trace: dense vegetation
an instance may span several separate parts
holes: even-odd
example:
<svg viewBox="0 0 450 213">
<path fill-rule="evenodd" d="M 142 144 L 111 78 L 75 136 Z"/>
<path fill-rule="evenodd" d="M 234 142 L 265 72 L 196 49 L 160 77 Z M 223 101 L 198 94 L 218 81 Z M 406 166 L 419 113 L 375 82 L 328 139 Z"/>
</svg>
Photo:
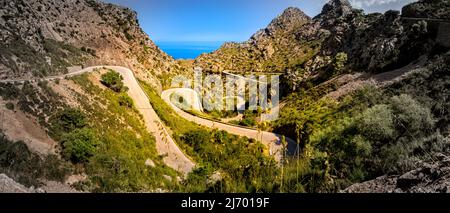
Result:
<svg viewBox="0 0 450 213">
<path fill-rule="evenodd" d="M 418 162 L 434 160 L 436 153 L 449 153 L 450 147 L 448 120 L 449 114 L 448 91 L 450 79 L 448 78 L 450 55 L 443 47 L 436 47 L 429 55 L 428 64 L 405 79 L 385 88 L 366 86 L 337 100 L 323 97 L 340 86 L 335 83 L 320 84 L 333 77 L 349 72 L 346 66 L 349 60 L 347 54 L 340 52 L 333 57 L 329 66 L 325 67 L 322 79 L 313 80 L 301 85 L 303 90 L 289 94 L 285 99 L 288 105 L 281 110 L 280 119 L 271 124 L 271 128 L 277 132 L 298 141 L 298 152 L 293 156 L 286 158 L 281 168 L 271 167 L 273 185 L 267 185 L 254 191 L 291 192 L 335 192 L 355 183 L 372 179 L 385 174 L 402 174 L 415 168 Z M 195 157 L 202 153 L 201 158 L 195 158 L 205 164 L 210 164 L 209 155 L 215 156 L 214 152 L 209 152 L 208 148 L 204 147 L 206 143 L 215 144 L 221 132 L 213 131 L 199 130 L 191 123 L 179 118 L 160 100 L 158 95 L 147 88 L 152 104 L 168 126 L 175 129 L 174 136 L 180 145 L 190 155 Z M 212 170 L 200 169 L 191 174 L 188 187 L 191 191 L 252 191 L 254 185 L 247 186 L 247 190 L 239 190 L 236 184 L 227 189 L 228 185 L 218 181 L 221 190 L 211 186 L 197 188 L 197 183 L 205 183 L 205 177 L 218 171 L 222 174 L 226 172 L 220 169 L 220 164 L 211 166 Z M 260 126 L 256 120 L 258 112 L 246 111 L 243 119 L 235 124 L 247 126 Z M 227 116 L 220 112 L 213 112 L 206 115 L 214 119 Z M 227 155 L 222 154 L 217 158 L 226 161 Z"/>
<path fill-rule="evenodd" d="M 261 111 L 255 111 L 247 110 L 243 112 L 243 116 L 242 120 L 241 120 L 235 123 L 242 126 L 253 127 L 257 125 L 257 121 L 256 121 L 258 116 L 261 116 Z"/>
<path fill-rule="evenodd" d="M 178 72 L 190 72 L 195 64 L 217 73 L 225 69 L 240 71 L 284 72 L 285 106 L 281 111 L 280 119 L 270 124 L 268 128 L 297 141 L 297 152 L 283 159 L 279 166 L 268 154 L 267 148 L 257 141 L 231 135 L 222 131 L 206 129 L 179 117 L 147 83 L 141 82 L 155 110 L 183 151 L 200 165 L 182 181 L 178 181 L 181 174 L 166 166 L 156 151 L 154 139 L 143 123 L 141 117 L 128 94 L 121 75 L 109 69 L 101 78 L 101 82 L 105 87 L 97 84 L 86 74 L 71 78 L 83 91 L 76 93 L 76 106 L 70 106 L 44 81 L 19 84 L 0 83 L 0 93 L 8 110 L 20 110 L 35 118 L 59 144 L 61 159 L 53 155 L 43 157 L 29 151 L 24 142 L 12 142 L 0 133 L 0 173 L 4 173 L 27 186 L 39 186 L 41 179 L 63 181 L 68 174 L 88 174 L 88 180 L 78 184 L 79 188 L 95 192 L 137 192 L 141 191 L 210 192 L 336 192 L 352 184 L 384 175 L 398 175 L 415 168 L 418 162 L 433 162 L 439 153 L 450 155 L 449 123 L 450 51 L 437 43 L 438 24 L 428 20 L 407 20 L 395 11 L 365 15 L 362 11 L 352 9 L 349 3 L 331 6 L 311 20 L 298 9 L 290 8 L 247 42 L 241 44 L 229 43 L 213 53 L 203 55 L 194 62 L 178 62 L 172 65 L 172 60 L 153 45 L 146 36 L 140 35 L 135 14 L 127 9 L 123 10 L 93 1 L 86 1 L 101 18 L 103 24 L 113 26 L 115 36 L 132 45 L 118 51 L 131 56 L 137 67 L 145 67 L 153 77 L 157 77 L 164 88 L 169 87 L 170 79 Z M 12 70 L 10 77 L 22 76 L 30 71 L 37 77 L 59 73 L 69 66 L 82 64 L 85 60 L 102 56 L 89 44 L 80 48 L 50 39 L 39 41 L 39 52 L 20 35 L 7 36 L 9 42 L 0 44 L 0 63 Z M 399 68 L 415 61 L 421 56 L 427 56 L 427 65 L 401 81 L 385 87 L 366 86 L 337 100 L 325 98 L 326 94 L 341 86 L 329 79 L 343 74 L 364 70 L 369 75 Z M 404 7 L 402 16 L 449 19 L 448 0 L 423 0 Z M 243 119 L 235 124 L 262 129 L 257 119 L 262 110 L 244 112 Z M 235 116 L 236 112 L 214 111 L 203 115 L 213 119 Z M 102 39 L 110 43 L 112 35 L 101 34 Z M 5 20 L 13 17 L 6 15 Z"/>
<path fill-rule="evenodd" d="M 27 187 L 35 186 L 34 187 L 42 186 L 42 179 L 58 181 L 64 181 L 64 180 L 71 170 L 70 165 L 60 161 L 56 155 L 49 155 L 45 157 L 40 156 L 37 154 L 30 151 L 25 143 L 21 141 L 15 142 L 8 140 L 0 131 L 0 173 L 3 173 L 14 179 Z"/>
<path fill-rule="evenodd" d="M 435 153 L 448 153 L 450 149 L 448 118 L 449 114 L 448 98 L 450 53 L 439 52 L 430 56 L 428 66 L 419 70 L 404 80 L 382 89 L 368 86 L 354 92 L 337 101 L 322 97 L 330 88 L 312 87 L 305 91 L 291 94 L 286 98 L 287 104 L 272 127 L 277 132 L 297 140 L 299 151 L 296 155 L 285 159 L 281 167 L 276 166 L 274 160 L 268 157 L 264 146 L 255 141 L 230 135 L 225 132 L 206 129 L 180 118 L 159 96 L 148 84 L 141 83 L 157 113 L 170 129 L 181 148 L 200 165 L 184 181 L 178 184 L 175 180 L 179 174 L 162 164 L 162 156 L 158 156 L 154 147 L 154 140 L 141 121 L 141 117 L 125 92 L 97 87 L 86 74 L 72 78 L 82 88 L 86 95 L 79 94 L 80 109 L 71 108 L 59 103 L 56 97 L 48 99 L 42 94 L 54 95 L 46 83 L 42 82 L 36 87 L 28 83 L 20 86 L 4 83 L 0 91 L 5 100 L 19 99 L 18 106 L 31 113 L 44 117 L 51 108 L 58 111 L 48 120 L 49 134 L 60 143 L 62 156 L 73 164 L 75 173 L 84 172 L 91 178 L 78 186 L 84 189 L 101 192 L 110 191 L 151 191 L 158 188 L 186 192 L 335 192 L 353 183 L 363 181 L 385 174 L 400 174 L 413 168 L 416 162 L 432 160 Z M 7 168 L 12 159 L 19 163 L 3 171 L 27 185 L 38 185 L 37 177 L 60 180 L 67 174 L 69 166 L 54 157 L 43 158 L 26 151 L 24 143 L 2 143 L 2 168 Z M 53 106 L 39 105 L 39 99 L 50 100 Z M 156 167 L 146 166 L 145 162 L 150 159 L 156 163 Z M 10 150 L 24 154 L 12 156 Z M 253 117 L 255 113 L 247 112 L 249 117 Z M 43 169 L 35 171 L 34 167 Z M 30 108 L 35 105 L 40 107 Z"/>
<path fill-rule="evenodd" d="M 120 74 L 112 70 L 109 70 L 109 71 L 101 76 L 101 83 L 116 92 L 121 92 L 126 91 L 126 87 L 124 87 L 123 82 L 122 83 L 123 78 Z"/>
<path fill-rule="evenodd" d="M 198 168 L 189 174 L 188 178 L 183 182 L 181 191 L 188 192 L 269 192 L 278 190 L 279 171 L 273 158 L 269 157 L 266 148 L 259 142 L 245 138 L 234 136 L 222 131 L 211 130 L 201 127 L 178 116 L 161 98 L 150 86 L 143 82 L 140 82 L 148 96 L 153 107 L 159 116 L 166 125 L 173 133 L 172 135 L 180 147 L 199 164 Z"/>
<path fill-rule="evenodd" d="M 65 158 L 76 164 L 79 172 L 85 172 L 90 178 L 85 182 L 78 184 L 80 188 L 97 192 L 124 192 L 153 191 L 158 189 L 173 190 L 177 188 L 176 178 L 179 174 L 166 166 L 162 161 L 162 157 L 157 154 L 153 137 L 147 130 L 141 120 L 141 116 L 133 106 L 127 94 L 122 92 L 118 93 L 113 89 L 102 89 L 91 82 L 86 73 L 71 79 L 83 88 L 86 95 L 79 94 L 78 100 L 81 105 L 81 109 L 65 109 L 55 115 L 53 125 L 53 135 L 59 135 L 58 140 L 62 146 L 62 153 Z M 155 166 L 146 166 L 147 159 L 153 161 Z M 91 97 L 96 101 L 90 101 Z M 171 179 L 164 178 L 165 175 Z"/>
<path fill-rule="evenodd" d="M 313 88 L 299 96 L 295 96 L 292 101 L 281 113 L 281 119 L 274 124 L 275 129 L 279 132 L 298 139 L 300 151 L 297 158 L 286 165 L 286 177 L 283 181 L 288 191 L 331 192 L 341 189 L 352 183 L 366 180 L 385 174 L 401 174 L 414 168 L 415 164 L 421 160 L 432 160 L 436 153 L 448 153 L 450 149 L 448 118 L 449 114 L 448 91 L 450 80 L 448 75 L 450 58 L 450 52 L 433 57 L 427 68 L 420 70 L 404 80 L 385 89 L 379 89 L 372 87 L 365 87 L 343 98 L 340 102 L 336 102 L 321 98 L 313 95 L 319 93 Z"/>
</svg>

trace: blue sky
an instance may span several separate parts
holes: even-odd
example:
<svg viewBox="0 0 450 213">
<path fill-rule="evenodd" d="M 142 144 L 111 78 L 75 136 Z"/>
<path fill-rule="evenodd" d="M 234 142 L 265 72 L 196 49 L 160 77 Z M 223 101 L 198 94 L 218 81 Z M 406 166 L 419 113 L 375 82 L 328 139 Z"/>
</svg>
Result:
<svg viewBox="0 0 450 213">
<path fill-rule="evenodd" d="M 138 12 L 139 20 L 142 27 L 147 34 L 156 42 L 169 42 L 177 41 L 181 42 L 190 41 L 245 41 L 254 33 L 258 30 L 267 26 L 268 23 L 285 9 L 291 6 L 297 7 L 301 9 L 310 16 L 316 16 L 320 11 L 327 0 L 105 0 L 105 1 L 129 7 Z M 350 0 L 354 6 L 363 8 L 368 12 L 381 12 L 391 9 L 400 9 L 405 4 L 415 0 Z"/>
</svg>

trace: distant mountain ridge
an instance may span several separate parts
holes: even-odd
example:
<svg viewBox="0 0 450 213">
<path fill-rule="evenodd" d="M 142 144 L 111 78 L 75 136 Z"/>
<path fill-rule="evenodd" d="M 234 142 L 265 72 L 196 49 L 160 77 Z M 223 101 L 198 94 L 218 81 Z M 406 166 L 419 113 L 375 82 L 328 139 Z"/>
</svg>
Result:
<svg viewBox="0 0 450 213">
<path fill-rule="evenodd" d="M 436 35 L 438 28 L 435 23 L 419 20 L 403 20 L 399 11 L 388 11 L 384 13 L 365 14 L 362 10 L 352 8 L 348 0 L 330 0 L 323 8 L 321 13 L 313 18 L 307 16 L 298 8 L 288 8 L 278 17 L 271 22 L 268 27 L 259 31 L 244 43 L 227 43 L 218 50 L 210 54 L 204 54 L 197 58 L 195 64 L 206 69 L 217 72 L 225 70 L 233 70 L 237 72 L 255 71 L 260 72 L 280 72 L 289 74 L 296 81 L 302 81 L 326 72 L 338 53 L 345 53 L 348 57 L 347 70 L 379 72 L 404 66 L 428 51 L 436 42 Z M 408 5 L 403 8 L 403 14 L 408 17 L 427 18 L 438 18 L 447 19 L 450 13 L 450 2 L 443 0 L 423 0 Z"/>
<path fill-rule="evenodd" d="M 448 192 L 450 144 L 448 122 L 450 105 L 448 101 L 450 51 L 448 43 L 450 28 L 437 19 L 449 20 L 450 0 L 422 0 L 404 7 L 401 15 L 399 11 L 371 14 L 352 8 L 348 0 L 331 0 L 316 17 L 309 17 L 298 8 L 288 8 L 267 26 L 242 43 L 227 43 L 211 54 L 205 54 L 194 60 L 174 60 L 155 45 L 139 26 L 136 13 L 126 8 L 93 0 L 16 0 L 0 2 L 0 79 L 25 79 L 34 80 L 0 82 L 0 118 L 5 121 L 0 132 L 0 191 L 51 192 L 48 188 L 61 192 L 70 185 L 80 191 L 105 192 L 336 192 L 356 183 L 384 175 L 380 178 L 348 188 L 346 192 L 373 192 L 378 190 L 404 192 Z M 214 72 L 228 70 L 237 71 L 282 72 L 280 115 L 278 121 L 259 123 L 259 110 L 244 112 L 241 124 L 247 123 L 261 129 L 265 128 L 298 141 L 298 159 L 289 158 L 279 171 L 276 162 L 269 158 L 271 147 L 260 146 L 256 141 L 235 137 L 216 130 L 202 129 L 175 114 L 160 96 L 158 89 L 169 88 L 173 76 L 179 73 L 191 74 L 195 65 Z M 169 168 L 163 159 L 170 155 L 157 152 L 158 144 L 154 137 L 165 143 L 170 133 L 180 148 L 200 166 L 185 179 L 176 171 Z M 136 98 L 133 87 L 125 88 L 134 76 L 117 74 L 106 67 L 96 69 L 89 73 L 55 80 L 45 80 L 43 76 L 62 74 L 68 66 L 115 65 L 129 67 L 147 94 Z M 153 107 L 158 117 L 148 130 L 144 117 Z M 218 117 L 228 117 L 227 113 L 218 112 Z M 393 171 L 397 176 L 388 176 Z M 176 156 L 173 162 L 180 162 Z M 440 161 L 429 165 L 424 163 Z"/>
<path fill-rule="evenodd" d="M 71 0 L 61 1 L 39 0 L 19 0 L 15 1 L 0 1 L 0 50 L 0 79 L 30 78 L 64 72 L 67 66 L 107 64 L 112 65 L 120 65 L 132 68 L 138 76 L 158 84 L 155 75 L 171 70 L 174 62 L 172 58 L 158 48 L 143 31 L 139 25 L 136 13 L 129 9 L 95 0 Z"/>
</svg>

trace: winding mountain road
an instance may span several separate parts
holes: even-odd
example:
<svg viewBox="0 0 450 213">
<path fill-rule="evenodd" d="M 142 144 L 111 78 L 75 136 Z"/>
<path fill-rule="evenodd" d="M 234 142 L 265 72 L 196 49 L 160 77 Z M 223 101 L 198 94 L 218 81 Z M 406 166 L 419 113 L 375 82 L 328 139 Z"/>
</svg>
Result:
<svg viewBox="0 0 450 213">
<path fill-rule="evenodd" d="M 164 156 L 163 162 L 170 167 L 186 175 L 195 168 L 196 164 L 187 156 L 182 152 L 166 129 L 164 125 L 151 105 L 148 97 L 140 86 L 131 70 L 127 68 L 118 66 L 93 66 L 87 68 L 71 72 L 61 75 L 37 79 L 0 80 L 1 83 L 23 83 L 27 81 L 65 79 L 63 78 L 74 76 L 104 68 L 113 70 L 122 75 L 124 84 L 129 88 L 128 95 L 134 100 L 135 106 L 143 116 L 147 130 L 153 134 L 156 140 L 156 147 L 158 154 Z M 197 117 L 184 111 L 173 104 L 170 99 L 172 94 L 177 92 L 187 90 L 184 88 L 177 88 L 163 91 L 162 95 L 162 99 L 167 103 L 182 117 L 197 124 L 210 128 L 222 130 L 238 136 L 242 136 L 254 139 L 263 143 L 269 150 L 270 155 L 274 157 L 276 161 L 281 162 L 283 155 L 283 147 L 281 143 L 282 136 L 277 134 L 228 124 Z M 292 139 L 286 138 L 288 145 L 288 149 L 291 154 L 295 148 L 295 143 Z"/>
<path fill-rule="evenodd" d="M 171 106 L 174 110 L 179 115 L 187 120 L 195 123 L 209 128 L 223 130 L 235 135 L 242 136 L 254 139 L 263 143 L 269 150 L 270 155 L 274 157 L 276 161 L 281 162 L 283 155 L 283 147 L 281 143 L 282 136 L 271 132 L 259 131 L 254 129 L 248 128 L 227 124 L 198 117 L 184 111 L 176 106 L 171 100 L 172 94 L 179 92 L 184 92 L 190 89 L 184 88 L 175 88 L 163 91 L 162 95 L 162 99 Z M 295 143 L 292 139 L 286 138 L 286 141 L 289 143 L 288 148 L 290 150 L 295 149 Z M 194 90 L 191 91 L 194 92 Z"/>
<path fill-rule="evenodd" d="M 153 134 L 156 140 L 156 147 L 158 154 L 164 156 L 163 160 L 166 165 L 186 175 L 197 165 L 185 155 L 177 145 L 164 126 L 157 114 L 152 107 L 147 96 L 137 81 L 132 71 L 128 68 L 116 66 L 94 66 L 62 75 L 54 76 L 38 79 L 1 80 L 2 83 L 15 83 L 13 82 L 23 83 L 27 81 L 42 80 L 52 80 L 61 79 L 90 72 L 104 68 L 114 70 L 123 76 L 123 82 L 129 89 L 128 94 L 134 101 L 135 106 L 143 116 L 147 130 Z"/>
</svg>

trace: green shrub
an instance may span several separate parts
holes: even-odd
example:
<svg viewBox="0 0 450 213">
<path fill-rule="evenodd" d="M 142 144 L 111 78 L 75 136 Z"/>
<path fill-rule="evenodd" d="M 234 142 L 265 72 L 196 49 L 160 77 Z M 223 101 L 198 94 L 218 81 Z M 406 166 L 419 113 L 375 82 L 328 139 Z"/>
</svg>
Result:
<svg viewBox="0 0 450 213">
<path fill-rule="evenodd" d="M 450 79 L 450 75 L 447 74 L 450 72 L 450 52 L 435 56 L 430 62 L 429 60 L 427 67 L 414 72 L 405 79 L 390 86 L 387 91 L 392 96 L 397 96 L 403 94 L 407 94 L 414 98 L 422 106 L 430 109 L 436 121 L 436 129 L 438 129 L 444 134 L 449 133 L 450 109 L 450 103 L 448 100 L 448 91 Z"/>
<path fill-rule="evenodd" d="M 329 167 L 330 171 L 330 175 L 334 176 L 333 181 L 336 188 L 325 189 L 328 187 L 323 188 L 325 183 L 316 182 L 315 185 L 319 186 L 318 189 L 308 188 L 308 192 L 314 192 L 326 190 L 334 191 L 340 188 L 344 187 L 350 183 L 364 180 L 368 176 L 365 166 L 366 159 L 372 154 L 373 147 L 371 141 L 359 134 L 356 127 L 357 119 L 349 117 L 344 117 L 331 123 L 328 127 L 324 128 L 315 129 L 309 138 L 310 142 L 308 153 L 312 153 L 311 156 L 312 159 L 321 160 L 315 165 L 310 165 L 311 169 L 318 170 L 322 170 Z"/>
<path fill-rule="evenodd" d="M 9 102 L 7 103 L 5 104 L 7 105 L 5 105 L 8 110 L 12 110 L 13 112 L 14 108 L 15 108 L 13 103 Z"/>
<path fill-rule="evenodd" d="M 210 142 L 211 140 L 211 135 L 208 131 L 204 130 L 200 130 L 191 132 L 184 134 L 181 138 L 181 140 L 190 146 L 193 147 L 195 152 L 199 152 L 201 150 L 201 146 L 206 144 Z"/>
<path fill-rule="evenodd" d="M 14 142 L 7 139 L 4 135 L 0 133 L 0 173 L 4 173 L 18 182 L 28 187 L 32 186 L 37 187 L 42 185 L 42 180 L 47 180 L 64 181 L 64 180 L 70 169 L 70 167 L 59 160 L 57 156 L 53 155 L 49 155 L 44 157 L 30 151 L 27 145 L 21 141 Z"/>
<path fill-rule="evenodd" d="M 365 137 L 369 138 L 374 141 L 383 141 L 391 139 L 395 136 L 394 116 L 392 111 L 388 105 L 377 105 L 367 110 L 362 114 L 360 119 L 357 123 L 358 128 L 359 132 L 363 134 Z"/>
<path fill-rule="evenodd" d="M 334 74 L 340 74 L 345 70 L 343 70 L 348 60 L 348 57 L 346 53 L 340 52 L 334 57 L 333 62 L 333 70 Z"/>
<path fill-rule="evenodd" d="M 79 129 L 84 127 L 87 126 L 87 120 L 85 114 L 80 110 L 78 109 L 68 108 L 59 112 L 50 118 L 50 122 L 51 126 L 50 130 L 50 135 L 56 139 L 57 140 L 61 138 L 64 134 L 69 133 L 75 130 L 75 129 Z"/>
<path fill-rule="evenodd" d="M 246 117 L 244 118 L 240 121 L 239 125 L 245 126 L 252 127 L 256 125 L 256 122 L 254 118 L 250 117 Z"/>
<path fill-rule="evenodd" d="M 118 101 L 120 106 L 124 106 L 130 108 L 134 107 L 133 106 L 133 100 L 125 93 L 121 94 L 118 98 Z"/>
<path fill-rule="evenodd" d="M 246 110 L 244 113 L 243 118 L 240 122 L 239 124 L 243 126 L 245 126 L 252 127 L 256 125 L 256 116 L 252 111 Z"/>
<path fill-rule="evenodd" d="M 134 38 L 134 36 L 130 34 L 128 29 L 126 29 L 125 31 L 124 29 L 124 34 L 126 38 L 128 41 L 132 41 Z"/>
<path fill-rule="evenodd" d="M 63 136 L 61 142 L 63 150 L 62 151 L 64 158 L 73 162 L 74 163 L 83 163 L 88 162 L 89 158 L 93 156 L 95 152 L 97 146 L 99 142 L 94 132 L 90 129 L 86 128 L 77 129 Z"/>
<path fill-rule="evenodd" d="M 398 130 L 402 133 L 406 133 L 413 137 L 422 135 L 423 133 L 432 129 L 435 123 L 432 115 L 430 109 L 424 107 L 410 96 L 403 94 L 399 96 L 395 96 L 390 99 L 390 104 L 394 114 L 395 114 L 395 122 Z"/>
<path fill-rule="evenodd" d="M 365 86 L 358 90 L 354 92 L 351 96 L 347 96 L 349 99 L 347 103 L 343 103 L 342 106 L 344 107 L 348 107 L 347 111 L 348 110 L 352 110 L 355 111 L 360 112 L 379 103 L 383 103 L 384 97 L 382 91 L 378 88 L 374 86 L 368 85 L 370 86 Z"/>
<path fill-rule="evenodd" d="M 6 100 L 10 100 L 18 98 L 20 94 L 20 89 L 15 86 L 14 84 L 8 83 L 0 83 L 0 95 Z"/>
<path fill-rule="evenodd" d="M 112 70 L 109 70 L 109 71 L 101 76 L 101 83 L 105 85 L 107 87 L 118 93 L 121 92 L 125 91 L 126 89 L 124 86 L 123 81 L 122 83 L 123 78 L 120 74 Z"/>
</svg>

